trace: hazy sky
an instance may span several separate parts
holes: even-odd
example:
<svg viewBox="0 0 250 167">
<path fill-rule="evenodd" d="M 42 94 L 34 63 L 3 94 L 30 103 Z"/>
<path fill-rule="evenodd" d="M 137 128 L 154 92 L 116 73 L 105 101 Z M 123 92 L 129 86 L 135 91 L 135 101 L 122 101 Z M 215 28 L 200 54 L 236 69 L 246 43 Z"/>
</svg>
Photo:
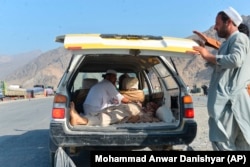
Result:
<svg viewBox="0 0 250 167">
<path fill-rule="evenodd" d="M 151 35 L 161 35 L 179 37 L 186 37 L 192 34 L 192 30 L 204 31 L 214 25 L 216 15 L 219 11 L 231 6 L 237 10 L 241 14 L 246 16 L 250 15 L 250 0 L 0 0 L 0 55 L 8 55 L 21 53 L 30 51 L 40 49 L 44 52 L 62 46 L 61 44 L 54 42 L 56 36 L 65 34 L 76 33 L 113 33 Z"/>
</svg>

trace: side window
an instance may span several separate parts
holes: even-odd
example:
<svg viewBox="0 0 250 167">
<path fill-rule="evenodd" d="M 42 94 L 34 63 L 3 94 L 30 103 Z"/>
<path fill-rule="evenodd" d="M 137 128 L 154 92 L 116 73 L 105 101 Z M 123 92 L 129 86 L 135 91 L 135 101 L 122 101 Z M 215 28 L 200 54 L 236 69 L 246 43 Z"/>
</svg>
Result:
<svg viewBox="0 0 250 167">
<path fill-rule="evenodd" d="M 166 84 L 168 90 L 176 90 L 178 89 L 178 85 L 174 79 L 172 75 L 165 66 L 162 65 L 164 64 L 159 64 L 155 65 L 155 68 L 158 72 L 162 80 L 163 82 L 164 80 L 165 86 Z"/>
<path fill-rule="evenodd" d="M 158 78 L 156 73 L 151 69 L 150 68 L 148 74 L 147 72 L 148 78 L 150 81 L 152 92 L 153 93 L 162 92 L 162 90 L 159 80 L 159 78 Z M 146 94 L 150 93 L 147 91 L 149 90 L 148 87 L 147 83 L 145 82 L 144 86 L 145 84 L 143 91 L 144 89 L 145 94 Z"/>
</svg>

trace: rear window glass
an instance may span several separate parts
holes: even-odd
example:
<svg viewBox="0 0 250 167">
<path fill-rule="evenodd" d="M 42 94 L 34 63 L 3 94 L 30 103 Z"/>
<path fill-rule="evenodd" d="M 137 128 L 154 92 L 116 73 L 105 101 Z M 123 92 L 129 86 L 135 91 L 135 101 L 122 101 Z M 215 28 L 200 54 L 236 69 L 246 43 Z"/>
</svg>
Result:
<svg viewBox="0 0 250 167">
<path fill-rule="evenodd" d="M 82 89 L 83 87 L 83 80 L 87 78 L 96 79 L 97 79 L 99 83 L 103 78 L 102 75 L 106 73 L 102 72 L 99 72 L 101 73 L 95 72 L 88 73 L 84 72 L 79 72 L 76 77 L 73 83 L 73 91 L 77 90 L 78 89 Z M 118 71 L 117 75 L 117 79 L 116 84 L 117 90 L 119 87 L 119 77 L 125 73 L 119 73 Z M 136 74 L 134 73 L 127 73 L 129 77 L 136 77 Z"/>
<path fill-rule="evenodd" d="M 91 73 L 79 72 L 76 77 L 73 84 L 73 90 L 82 89 L 83 87 L 83 79 L 86 78 L 93 78 L 99 80 L 97 81 L 101 81 L 103 78 L 102 79 L 102 74 L 105 74 L 103 73 Z"/>
</svg>

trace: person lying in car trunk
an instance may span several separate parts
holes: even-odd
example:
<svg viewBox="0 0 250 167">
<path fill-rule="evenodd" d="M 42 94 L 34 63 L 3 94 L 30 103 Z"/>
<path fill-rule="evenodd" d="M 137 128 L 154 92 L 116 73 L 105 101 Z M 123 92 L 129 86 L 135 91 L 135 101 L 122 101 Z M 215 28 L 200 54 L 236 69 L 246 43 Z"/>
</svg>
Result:
<svg viewBox="0 0 250 167">
<path fill-rule="evenodd" d="M 83 116 L 79 115 L 75 109 L 75 105 L 72 101 L 70 107 L 71 125 L 97 125 L 106 126 L 111 124 L 120 123 L 124 123 L 147 122 L 157 122 L 160 120 L 156 118 L 154 114 L 158 107 L 158 105 L 153 102 L 152 102 L 147 103 L 143 108 L 142 104 L 144 100 L 144 94 L 142 90 L 138 90 L 138 79 L 134 77 L 130 77 L 128 76 L 124 78 L 123 79 L 123 87 L 120 93 L 131 102 L 126 104 L 123 103 L 119 105 L 107 107 L 97 112 L 88 112 L 90 113 Z"/>
</svg>

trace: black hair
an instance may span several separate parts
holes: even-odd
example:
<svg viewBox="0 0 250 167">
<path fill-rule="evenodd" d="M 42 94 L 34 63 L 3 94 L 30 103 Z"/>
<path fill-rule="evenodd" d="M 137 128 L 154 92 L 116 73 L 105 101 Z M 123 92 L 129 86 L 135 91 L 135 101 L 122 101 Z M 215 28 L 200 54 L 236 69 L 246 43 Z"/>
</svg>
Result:
<svg viewBox="0 0 250 167">
<path fill-rule="evenodd" d="M 225 23 L 230 19 L 228 15 L 223 11 L 221 11 L 216 15 L 220 15 L 223 22 L 224 23 Z M 233 24 L 235 24 L 234 22 Z"/>
<path fill-rule="evenodd" d="M 106 74 L 102 74 L 102 77 L 105 78 L 106 78 Z"/>
<path fill-rule="evenodd" d="M 238 26 L 238 30 L 243 33 L 247 35 L 249 38 L 249 29 L 247 25 L 242 23 Z"/>
</svg>

